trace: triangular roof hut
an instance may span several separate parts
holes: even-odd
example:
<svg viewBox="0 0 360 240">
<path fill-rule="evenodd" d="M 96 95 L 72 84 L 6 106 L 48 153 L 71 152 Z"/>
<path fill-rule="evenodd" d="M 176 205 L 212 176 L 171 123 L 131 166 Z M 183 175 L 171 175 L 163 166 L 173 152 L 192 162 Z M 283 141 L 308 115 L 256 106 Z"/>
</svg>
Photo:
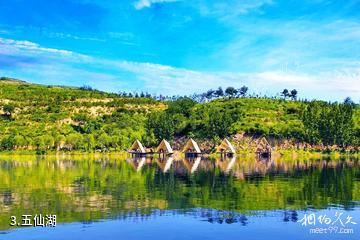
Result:
<svg viewBox="0 0 360 240">
<path fill-rule="evenodd" d="M 135 153 L 146 153 L 145 149 L 142 144 L 139 140 L 135 140 L 131 147 L 130 147 L 129 151 Z"/>
<path fill-rule="evenodd" d="M 225 153 L 223 152 L 227 153 L 231 153 L 234 154 L 236 153 L 235 149 L 228 139 L 225 138 L 217 148 L 216 151 L 218 152 Z"/>
<path fill-rule="evenodd" d="M 256 149 L 256 153 L 259 155 L 270 157 L 271 156 L 271 152 L 272 150 L 271 146 L 268 141 L 267 141 L 265 137 L 262 137 L 257 143 Z"/>
<path fill-rule="evenodd" d="M 172 147 L 171 146 L 169 142 L 164 139 L 163 139 L 159 145 L 156 150 L 156 152 L 161 153 L 159 152 L 168 153 L 173 153 Z"/>
<path fill-rule="evenodd" d="M 197 143 L 191 138 L 190 138 L 185 145 L 183 149 L 183 152 L 194 153 L 196 153 L 200 154 L 201 152 L 201 151 Z"/>
<path fill-rule="evenodd" d="M 271 146 L 268 141 L 267 141 L 265 137 L 263 137 L 258 141 L 257 146 L 257 150 L 263 150 L 261 151 L 267 150 L 271 150 Z"/>
</svg>

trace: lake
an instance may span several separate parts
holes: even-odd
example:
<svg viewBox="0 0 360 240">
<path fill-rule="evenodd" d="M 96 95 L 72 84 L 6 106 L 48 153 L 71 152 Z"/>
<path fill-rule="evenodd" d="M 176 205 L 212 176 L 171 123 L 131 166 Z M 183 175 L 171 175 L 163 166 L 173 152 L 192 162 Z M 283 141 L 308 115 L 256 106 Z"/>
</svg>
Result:
<svg viewBox="0 0 360 240">
<path fill-rule="evenodd" d="M 244 158 L 212 159 L 199 158 L 185 159 L 131 158 L 125 155 L 96 156 L 91 155 L 61 156 L 44 157 L 28 156 L 0 156 L 0 239 L 178 239 L 346 239 L 360 239 L 360 170 L 358 160 L 335 160 L 327 159 L 295 160 L 291 159 L 261 160 Z M 28 215 L 33 226 L 33 217 L 56 215 L 56 226 L 21 227 L 24 219 L 23 215 Z M 13 220 L 20 226 L 9 226 Z"/>
</svg>

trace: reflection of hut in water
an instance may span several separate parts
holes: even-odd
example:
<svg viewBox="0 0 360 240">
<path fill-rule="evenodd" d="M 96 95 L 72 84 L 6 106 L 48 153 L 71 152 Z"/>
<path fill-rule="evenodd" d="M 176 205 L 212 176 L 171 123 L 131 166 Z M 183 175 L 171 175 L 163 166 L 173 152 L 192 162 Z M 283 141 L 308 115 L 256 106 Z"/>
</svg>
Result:
<svg viewBox="0 0 360 240">
<path fill-rule="evenodd" d="M 228 139 L 225 138 L 221 143 L 216 149 L 216 152 L 221 153 L 221 155 L 227 156 L 225 155 L 227 155 L 231 156 L 235 154 L 236 153 L 235 149 Z"/>
<path fill-rule="evenodd" d="M 195 158 L 187 158 L 183 159 L 183 163 L 186 168 L 190 173 L 194 173 L 197 169 L 198 168 L 201 161 L 201 157 L 197 157 Z"/>
<path fill-rule="evenodd" d="M 142 158 L 131 158 L 127 159 L 127 162 L 131 164 L 130 165 L 137 171 L 140 171 L 143 166 L 144 166 L 146 162 L 146 158 L 144 157 L 140 157 Z"/>
<path fill-rule="evenodd" d="M 184 168 L 184 164 L 183 160 L 178 160 L 174 159 L 172 163 L 172 170 L 173 170 L 175 175 L 180 176 L 185 176 L 187 174 L 187 170 L 185 166 Z"/>
<path fill-rule="evenodd" d="M 185 145 L 183 149 L 183 153 L 184 152 L 186 156 L 198 156 L 196 155 L 201 154 L 201 151 L 197 143 L 191 138 L 190 138 Z"/>
<path fill-rule="evenodd" d="M 133 154 L 144 154 L 146 153 L 145 149 L 142 144 L 139 140 L 135 140 L 132 145 L 128 151 L 129 152 Z"/>
<path fill-rule="evenodd" d="M 263 136 L 257 143 L 256 149 L 256 153 L 259 158 L 271 158 L 271 150 L 272 152 L 271 146 L 267 140 Z"/>
<path fill-rule="evenodd" d="M 229 173 L 232 168 L 233 167 L 235 162 L 236 162 L 236 156 L 233 156 L 232 158 L 228 160 L 229 159 L 221 159 L 223 158 L 216 159 L 216 166 L 219 167 L 222 172 Z"/>
<path fill-rule="evenodd" d="M 159 145 L 156 149 L 156 152 L 160 154 L 172 154 L 173 152 L 173 150 L 169 142 L 164 139 L 163 139 Z"/>
<path fill-rule="evenodd" d="M 157 164 L 163 173 L 166 173 L 170 168 L 173 162 L 173 157 L 170 157 L 166 159 L 162 158 L 158 158 L 156 161 Z"/>
</svg>

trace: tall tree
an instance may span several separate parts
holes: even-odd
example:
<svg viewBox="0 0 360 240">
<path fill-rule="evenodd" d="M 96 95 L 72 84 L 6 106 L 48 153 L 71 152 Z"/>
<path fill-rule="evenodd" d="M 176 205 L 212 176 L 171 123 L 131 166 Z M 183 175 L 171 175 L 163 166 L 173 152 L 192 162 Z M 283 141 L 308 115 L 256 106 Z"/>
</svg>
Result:
<svg viewBox="0 0 360 240">
<path fill-rule="evenodd" d="M 227 87 L 225 91 L 226 96 L 227 96 L 231 98 L 235 96 L 237 94 L 237 90 L 233 87 Z"/>
<path fill-rule="evenodd" d="M 292 89 L 294 90 L 291 90 L 290 95 L 288 96 L 290 96 L 292 100 L 296 100 L 297 98 L 298 91 L 296 89 Z"/>
<path fill-rule="evenodd" d="M 215 92 L 216 97 L 223 97 L 224 96 L 224 92 L 222 88 L 220 86 Z"/>
<path fill-rule="evenodd" d="M 248 87 L 244 86 L 243 85 L 240 89 L 239 87 L 238 94 L 242 97 L 244 97 L 248 91 Z"/>
<path fill-rule="evenodd" d="M 281 94 L 284 98 L 285 101 L 286 99 L 289 95 L 289 93 L 288 89 L 284 89 L 281 93 Z"/>
</svg>

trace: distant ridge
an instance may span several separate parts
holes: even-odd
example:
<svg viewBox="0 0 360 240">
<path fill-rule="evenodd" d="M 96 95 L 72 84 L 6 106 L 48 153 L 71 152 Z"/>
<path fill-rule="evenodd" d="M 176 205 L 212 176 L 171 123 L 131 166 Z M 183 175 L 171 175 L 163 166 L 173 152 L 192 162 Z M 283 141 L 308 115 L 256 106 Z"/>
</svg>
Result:
<svg viewBox="0 0 360 240">
<path fill-rule="evenodd" d="M 20 83 L 24 83 L 29 84 L 25 81 L 13 78 L 7 77 L 0 77 L 0 81 L 5 82 L 5 81 L 8 82 Z"/>
</svg>

